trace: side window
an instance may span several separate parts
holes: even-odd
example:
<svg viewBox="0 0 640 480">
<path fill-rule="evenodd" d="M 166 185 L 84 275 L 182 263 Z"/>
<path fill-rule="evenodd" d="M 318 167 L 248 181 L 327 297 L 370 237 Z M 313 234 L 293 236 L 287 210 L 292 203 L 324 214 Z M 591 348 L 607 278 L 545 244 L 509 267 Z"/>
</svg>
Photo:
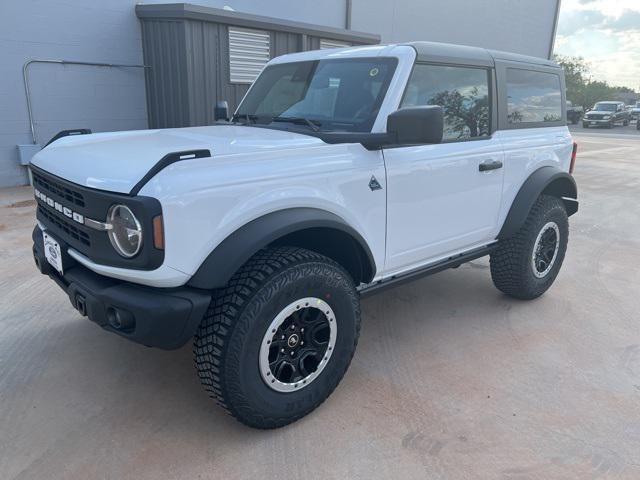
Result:
<svg viewBox="0 0 640 480">
<path fill-rule="evenodd" d="M 542 123 L 558 122 L 562 120 L 561 95 L 560 77 L 556 74 L 512 68 L 508 68 L 506 76 L 507 90 L 507 120 L 509 124 Z"/>
<path fill-rule="evenodd" d="M 489 71 L 485 69 L 421 64 L 416 64 L 409 80 L 401 107 L 412 106 L 438 105 L 443 107 L 445 116 L 443 141 L 465 140 L 473 138 L 490 136 Z"/>
</svg>

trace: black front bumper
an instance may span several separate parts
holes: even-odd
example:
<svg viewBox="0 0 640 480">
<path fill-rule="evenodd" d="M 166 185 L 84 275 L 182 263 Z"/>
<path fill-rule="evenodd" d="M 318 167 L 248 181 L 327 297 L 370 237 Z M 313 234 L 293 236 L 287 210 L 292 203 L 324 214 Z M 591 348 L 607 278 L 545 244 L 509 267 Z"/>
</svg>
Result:
<svg viewBox="0 0 640 480">
<path fill-rule="evenodd" d="M 114 279 L 99 275 L 78 263 L 66 254 L 66 245 L 58 240 L 64 253 L 63 264 L 64 275 L 60 275 L 46 260 L 41 229 L 37 225 L 33 232 L 33 253 L 35 262 L 40 272 L 49 276 L 66 292 L 73 306 L 82 314 L 106 330 L 115 333 L 135 342 L 164 349 L 175 349 L 184 345 L 194 334 L 212 298 L 208 292 L 191 288 L 153 288 Z"/>
</svg>

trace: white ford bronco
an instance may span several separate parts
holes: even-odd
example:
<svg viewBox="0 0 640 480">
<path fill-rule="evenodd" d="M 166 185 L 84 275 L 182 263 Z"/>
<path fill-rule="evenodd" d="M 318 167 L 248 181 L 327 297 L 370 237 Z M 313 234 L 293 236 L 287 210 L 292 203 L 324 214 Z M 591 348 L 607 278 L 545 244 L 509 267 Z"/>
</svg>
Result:
<svg viewBox="0 0 640 480">
<path fill-rule="evenodd" d="M 552 285 L 564 259 L 568 237 L 568 217 L 578 210 L 576 183 L 571 175 L 577 151 L 566 125 L 566 105 L 563 71 L 552 61 L 471 47 L 419 42 L 299 53 L 272 59 L 256 80 L 230 120 L 202 127 L 78 135 L 63 132 L 33 158 L 31 169 L 37 204 L 37 225 L 33 233 L 35 264 L 67 293 L 74 308 L 104 329 L 148 346 L 174 350 L 192 339 L 196 370 L 205 389 L 233 416 L 252 427 L 273 428 L 293 422 L 315 409 L 333 391 L 349 367 L 360 331 L 360 297 L 396 284 L 489 255 L 492 281 L 503 293 L 523 300 L 538 297 Z"/>
</svg>

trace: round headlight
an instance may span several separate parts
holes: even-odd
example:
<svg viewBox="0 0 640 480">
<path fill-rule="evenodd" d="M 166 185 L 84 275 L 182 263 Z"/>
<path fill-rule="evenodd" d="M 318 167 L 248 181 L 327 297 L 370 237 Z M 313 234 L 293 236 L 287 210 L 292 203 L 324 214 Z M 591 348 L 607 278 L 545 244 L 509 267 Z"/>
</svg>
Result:
<svg viewBox="0 0 640 480">
<path fill-rule="evenodd" d="M 128 258 L 135 256 L 139 251 L 142 245 L 142 228 L 140 223 L 131 210 L 126 205 L 114 205 L 109 209 L 107 221 L 112 226 L 108 231 L 108 235 L 112 245 L 121 256 Z"/>
</svg>

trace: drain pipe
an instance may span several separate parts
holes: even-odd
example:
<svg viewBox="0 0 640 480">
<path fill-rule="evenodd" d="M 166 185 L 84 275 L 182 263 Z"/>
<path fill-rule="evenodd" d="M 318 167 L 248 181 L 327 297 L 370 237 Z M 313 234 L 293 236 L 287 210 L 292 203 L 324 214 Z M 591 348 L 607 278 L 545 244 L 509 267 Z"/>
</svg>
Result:
<svg viewBox="0 0 640 480">
<path fill-rule="evenodd" d="M 23 81 L 27 104 L 28 114 L 33 145 L 38 145 L 33 117 L 33 114 L 29 81 L 29 65 L 36 63 L 54 64 L 67 65 L 77 65 L 103 67 L 118 68 L 150 68 L 146 65 L 126 64 L 103 63 L 97 62 L 71 61 L 69 60 L 42 59 L 30 59 L 23 66 Z"/>
<path fill-rule="evenodd" d="M 352 29 L 351 28 L 352 6 L 352 0 L 346 0 L 346 9 L 345 24 L 345 28 L 348 30 Z"/>
</svg>

